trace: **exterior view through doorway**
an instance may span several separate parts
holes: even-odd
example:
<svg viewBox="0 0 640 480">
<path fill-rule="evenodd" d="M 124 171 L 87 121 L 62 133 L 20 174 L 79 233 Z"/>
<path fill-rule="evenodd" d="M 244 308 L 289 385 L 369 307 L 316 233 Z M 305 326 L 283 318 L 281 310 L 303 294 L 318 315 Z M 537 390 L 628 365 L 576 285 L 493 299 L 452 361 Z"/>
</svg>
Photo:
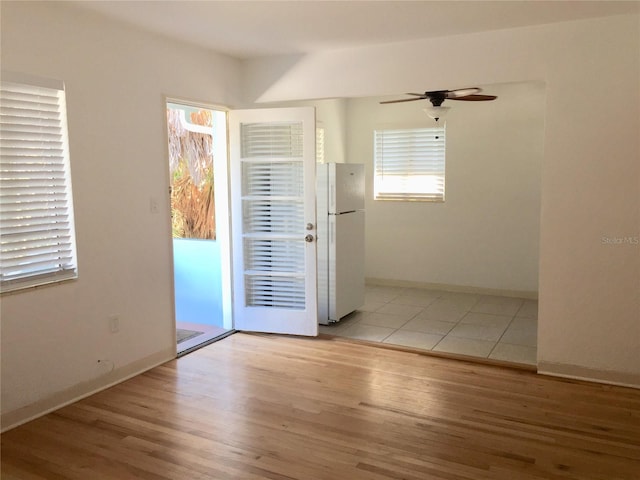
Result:
<svg viewBox="0 0 640 480">
<path fill-rule="evenodd" d="M 182 355 L 227 335 L 232 332 L 230 313 L 231 296 L 228 258 L 229 240 L 228 210 L 226 111 L 200 105 L 168 100 L 166 104 L 171 212 L 177 353 Z"/>
</svg>

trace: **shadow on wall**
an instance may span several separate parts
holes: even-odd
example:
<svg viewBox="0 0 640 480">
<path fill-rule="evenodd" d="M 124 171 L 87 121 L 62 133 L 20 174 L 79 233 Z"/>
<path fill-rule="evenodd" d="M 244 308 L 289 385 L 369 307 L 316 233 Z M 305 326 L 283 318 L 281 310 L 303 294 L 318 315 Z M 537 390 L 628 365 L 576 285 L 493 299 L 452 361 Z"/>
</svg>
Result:
<svg viewBox="0 0 640 480">
<path fill-rule="evenodd" d="M 302 61 L 306 55 L 302 54 L 294 54 L 277 57 L 269 57 L 266 59 L 255 59 L 246 65 L 248 79 L 253 77 L 252 71 L 254 70 L 258 73 L 260 80 L 259 85 L 250 84 L 246 85 L 247 91 L 246 96 L 249 100 L 249 105 L 256 103 L 275 101 L 269 98 L 271 87 L 277 87 L 278 83 L 290 73 L 298 63 Z"/>
</svg>

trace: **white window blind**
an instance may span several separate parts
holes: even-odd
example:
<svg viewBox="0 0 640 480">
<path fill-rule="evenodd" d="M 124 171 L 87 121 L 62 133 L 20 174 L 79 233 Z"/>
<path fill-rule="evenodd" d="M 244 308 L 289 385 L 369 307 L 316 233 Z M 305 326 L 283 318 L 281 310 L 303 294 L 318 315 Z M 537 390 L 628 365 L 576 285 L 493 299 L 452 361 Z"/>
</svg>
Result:
<svg viewBox="0 0 640 480">
<path fill-rule="evenodd" d="M 374 161 L 375 165 L 374 188 L 374 198 L 381 200 L 401 200 L 444 201 L 445 183 L 445 126 L 440 127 L 405 129 L 387 129 L 374 131 Z"/>
<path fill-rule="evenodd" d="M 0 288 L 3 292 L 77 277 L 77 269 L 70 173 L 64 86 L 59 82 L 22 77 L 3 72 L 0 88 Z"/>
<path fill-rule="evenodd" d="M 324 127 L 317 126 L 316 131 L 316 163 L 325 163 L 325 131 Z"/>
<path fill-rule="evenodd" d="M 304 212 L 303 124 L 299 122 L 257 123 L 241 124 L 242 199 L 243 217 L 245 296 L 245 305 L 303 310 L 306 304 L 305 287 L 305 243 L 300 234 L 304 229 Z"/>
</svg>

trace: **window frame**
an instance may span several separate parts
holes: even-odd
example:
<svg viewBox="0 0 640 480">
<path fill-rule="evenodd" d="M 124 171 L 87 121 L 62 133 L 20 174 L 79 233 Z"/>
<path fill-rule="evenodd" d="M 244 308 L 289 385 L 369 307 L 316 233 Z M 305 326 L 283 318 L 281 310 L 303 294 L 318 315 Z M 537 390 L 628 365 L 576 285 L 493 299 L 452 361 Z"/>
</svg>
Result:
<svg viewBox="0 0 640 480">
<path fill-rule="evenodd" d="M 11 111 L 9 105 L 14 105 L 14 116 L 4 112 L 0 121 L 0 144 L 2 151 L 0 162 L 0 175 L 6 188 L 11 185 L 13 195 L 3 195 L 0 211 L 0 294 L 71 280 L 78 278 L 78 269 L 72 189 L 65 87 L 63 82 L 15 72 L 2 71 L 0 101 L 5 112 Z M 28 109 L 35 110 L 34 116 L 26 122 L 24 114 Z M 52 108 L 52 115 L 45 113 L 47 106 Z M 33 212 L 36 196 L 38 213 Z M 28 251 L 32 257 L 26 261 Z"/>
<path fill-rule="evenodd" d="M 421 125 L 387 125 L 375 127 L 373 131 L 373 200 L 390 201 L 410 201 L 440 203 L 445 202 L 446 158 L 446 128 L 444 123 L 432 127 Z M 385 176 L 385 171 L 394 172 Z M 426 181 L 431 187 L 423 186 Z"/>
</svg>

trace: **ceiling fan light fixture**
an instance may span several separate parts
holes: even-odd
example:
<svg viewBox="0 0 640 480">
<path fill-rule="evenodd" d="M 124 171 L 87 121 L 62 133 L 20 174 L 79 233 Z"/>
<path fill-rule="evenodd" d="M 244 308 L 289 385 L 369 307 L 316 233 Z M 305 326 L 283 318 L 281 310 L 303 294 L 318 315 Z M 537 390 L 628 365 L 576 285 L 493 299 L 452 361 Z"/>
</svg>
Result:
<svg viewBox="0 0 640 480">
<path fill-rule="evenodd" d="M 424 111 L 428 116 L 436 121 L 442 118 L 447 114 L 451 107 L 439 106 L 431 106 L 424 109 Z"/>
</svg>

